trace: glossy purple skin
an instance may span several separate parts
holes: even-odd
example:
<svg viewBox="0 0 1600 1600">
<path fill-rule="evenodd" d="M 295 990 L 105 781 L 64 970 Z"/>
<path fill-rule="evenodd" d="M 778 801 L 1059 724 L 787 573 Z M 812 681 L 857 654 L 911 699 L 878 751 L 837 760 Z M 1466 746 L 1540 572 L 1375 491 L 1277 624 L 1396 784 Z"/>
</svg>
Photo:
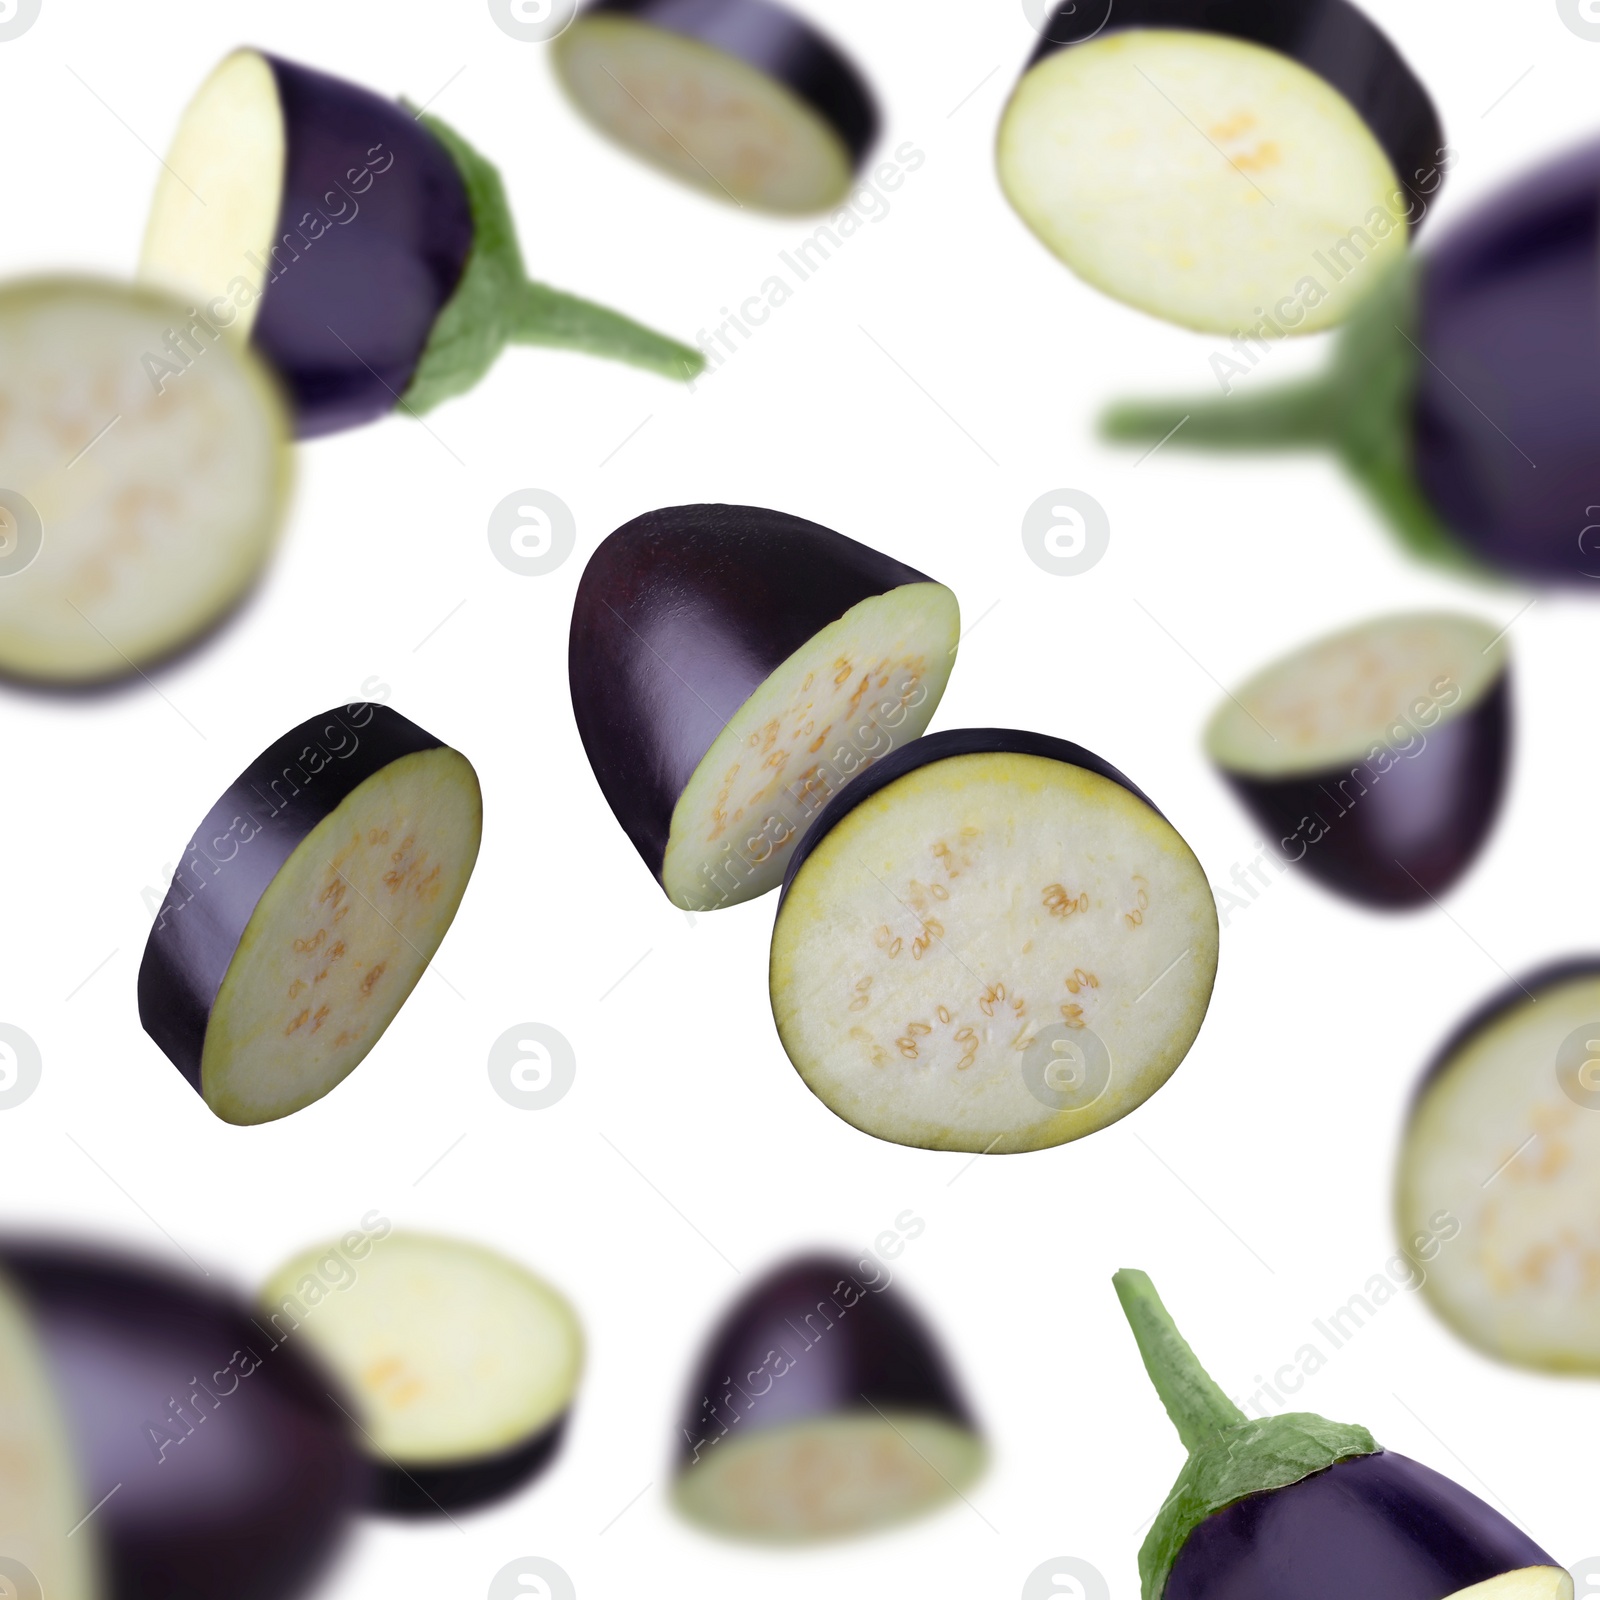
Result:
<svg viewBox="0 0 1600 1600">
<path fill-rule="evenodd" d="M 1495 569 L 1541 581 L 1593 586 L 1600 582 L 1600 263 L 1600 145 L 1599 141 L 1537 169 L 1481 206 L 1428 250 L 1422 271 L 1417 339 L 1429 360 L 1419 362 L 1412 412 L 1416 476 L 1427 499 L 1468 551 Z"/>
<path fill-rule="evenodd" d="M 1171 1570 L 1161 1600 L 1440 1600 L 1476 1583 L 1523 1568 L 1558 1564 L 1495 1509 L 1433 1470 L 1391 1451 L 1345 1460 L 1285 1488 L 1248 1496 L 1205 1519 L 1190 1535 Z"/>
<path fill-rule="evenodd" d="M 202 1091 L 201 1062 L 212 1006 L 250 917 L 265 890 L 304 837 L 362 783 L 402 756 L 442 747 L 442 742 L 384 705 L 360 701 L 311 719 L 285 734 L 251 763 L 212 807 L 186 847 L 146 945 L 138 980 L 139 1013 L 145 1030 L 197 1091 Z"/>
<path fill-rule="evenodd" d="M 286 161 L 275 243 L 264 260 L 240 269 L 268 276 L 251 341 L 280 375 L 292 400 L 298 436 L 309 437 L 359 425 L 394 410 L 412 379 L 439 316 L 459 284 L 474 242 L 474 223 L 464 183 L 449 151 L 403 107 L 345 81 L 263 53 L 275 77 L 284 124 Z"/>
<path fill-rule="evenodd" d="M 1268 779 L 1223 771 L 1224 779 L 1267 834 L 1268 849 L 1344 897 L 1384 910 L 1428 906 L 1460 878 L 1480 853 L 1500 812 L 1508 779 L 1512 728 L 1508 672 L 1504 674 L 1473 707 L 1422 732 L 1425 742 L 1410 757 L 1390 748 L 1348 766 L 1286 778 Z"/>
<path fill-rule="evenodd" d="M 813 1254 L 793 1259 L 768 1274 L 744 1294 L 719 1325 L 696 1372 L 685 1405 L 677 1455 L 680 1474 L 707 1457 L 726 1436 L 849 1413 L 910 1413 L 942 1418 L 977 1435 L 978 1427 L 928 1327 L 898 1294 L 877 1262 L 864 1274 L 863 1263 L 840 1256 Z"/>
<path fill-rule="evenodd" d="M 768 676 L 803 644 L 858 603 L 901 586 L 933 581 L 906 565 L 817 524 L 764 508 L 700 504 L 651 511 L 616 530 L 596 550 L 580 580 L 571 623 L 568 677 L 578 731 L 603 794 L 651 872 L 659 881 L 673 810 L 690 777 L 726 723 Z"/>
<path fill-rule="evenodd" d="M 31 1314 L 67 1426 L 85 1510 L 108 1496 L 87 1527 L 98 1547 L 102 1600 L 290 1600 L 323 1573 L 339 1546 L 351 1514 L 369 1495 L 368 1474 L 329 1376 L 289 1346 L 270 1347 L 243 1303 L 197 1280 L 88 1249 L 38 1241 L 0 1242 L 0 1271 L 19 1289 Z M 149 1424 L 158 1424 L 183 1441 L 152 1440 Z M 188 1414 L 190 1434 L 168 1408 L 174 1398 Z"/>
<path fill-rule="evenodd" d="M 1276 50 L 1326 80 L 1351 103 L 1387 155 L 1402 186 L 1424 210 L 1441 183 L 1446 137 L 1430 96 L 1389 39 L 1349 0 L 1071 0 L 1058 8 L 1047 23 L 1028 67 L 1061 49 L 1105 33 L 1135 29 L 1174 29 L 1222 34 Z"/>
<path fill-rule="evenodd" d="M 394 1516 L 423 1518 L 485 1506 L 508 1497 L 540 1475 L 557 1458 L 571 1413 L 565 1412 L 535 1436 L 503 1452 L 476 1460 L 436 1465 L 379 1462 L 376 1466 L 371 1509 Z"/>
</svg>

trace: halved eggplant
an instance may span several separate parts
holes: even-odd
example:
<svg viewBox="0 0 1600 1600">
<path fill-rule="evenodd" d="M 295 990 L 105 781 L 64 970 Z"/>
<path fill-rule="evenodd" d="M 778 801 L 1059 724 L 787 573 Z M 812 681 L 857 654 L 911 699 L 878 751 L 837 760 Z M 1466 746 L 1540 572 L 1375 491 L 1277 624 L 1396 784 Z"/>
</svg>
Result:
<svg viewBox="0 0 1600 1600">
<path fill-rule="evenodd" d="M 508 342 L 575 348 L 687 380 L 699 372 L 704 356 L 603 308 L 527 280 L 500 174 L 444 123 L 340 79 L 249 48 L 226 57 L 196 93 L 181 121 L 157 186 L 140 264 L 141 276 L 193 301 L 191 318 L 249 340 L 281 375 L 293 398 L 298 432 L 305 437 L 356 426 L 399 407 L 418 414 L 475 385 Z"/>
<path fill-rule="evenodd" d="M 1450 1036 L 1422 1077 L 1401 1142 L 1396 1188 L 1397 1219 L 1403 1243 L 1439 1233 L 1438 1217 L 1445 1219 L 1450 1237 L 1432 1253 L 1422 1293 L 1442 1319 L 1471 1345 L 1503 1361 L 1546 1371 L 1600 1372 L 1600 1154 L 1600 957 L 1582 957 L 1538 970 L 1491 998 Z"/>
<path fill-rule="evenodd" d="M 944 691 L 959 639 L 959 609 L 953 593 L 909 566 L 814 523 L 762 508 L 702 504 L 651 511 L 616 530 L 597 548 L 580 581 L 570 628 L 569 678 L 577 727 L 601 789 L 627 834 L 674 905 L 708 911 L 746 900 L 778 885 L 795 839 L 828 799 L 875 760 L 924 731 Z"/>
<path fill-rule="evenodd" d="M 346 1267 L 336 1244 L 310 1250 L 287 1263 L 269 1279 L 261 1297 L 261 1318 L 278 1339 L 304 1338 L 355 1398 L 363 1440 L 373 1465 L 373 1507 L 390 1513 L 425 1515 L 476 1506 L 505 1497 L 548 1466 L 561 1442 L 583 1365 L 583 1337 L 576 1315 L 564 1296 L 517 1263 L 480 1245 L 398 1231 L 377 1241 L 356 1267 Z"/>
<path fill-rule="evenodd" d="M 1161 1087 L 1186 1055 L 1199 1030 L 1213 987 L 1218 953 L 1217 908 L 1204 871 L 1178 832 L 1120 772 L 1077 745 L 1034 733 L 989 729 L 946 731 L 904 745 L 829 803 L 792 855 L 774 930 L 770 961 L 772 1009 L 784 1048 L 806 1084 L 836 1115 L 878 1138 L 925 1148 L 1003 1154 L 1045 1148 L 1084 1136 L 1125 1116 Z"/>
<path fill-rule="evenodd" d="M 552 55 L 559 79 L 578 111 L 603 134 L 657 168 L 710 194 L 764 210 L 791 215 L 825 210 L 841 204 L 878 133 L 879 117 L 871 90 L 848 57 L 805 19 L 771 0 L 592 0 L 555 42 Z"/>
<path fill-rule="evenodd" d="M 1411 1459 L 1383 1450 L 1365 1429 L 1302 1413 L 1248 1420 L 1210 1378 L 1176 1329 L 1145 1273 L 1124 1269 L 1113 1280 L 1148 1373 L 1190 1456 L 1139 1552 L 1143 1600 L 1456 1600 L 1573 1600 L 1572 1579 L 1536 1544 L 1497 1511 L 1450 1480 Z"/>
<path fill-rule="evenodd" d="M 1433 103 L 1390 41 L 1347 0 L 1117 0 L 1114 5 L 1069 0 L 1056 9 L 1002 117 L 997 163 L 1005 195 L 1031 230 L 1082 279 L 1141 310 L 1197 330 L 1235 334 L 1276 313 L 1295 334 L 1317 331 L 1341 321 L 1405 244 L 1442 176 L 1447 154 Z"/>
<path fill-rule="evenodd" d="M 282 1600 L 311 1588 L 337 1550 L 351 1515 L 367 1498 L 367 1471 L 324 1370 L 295 1350 L 269 1348 L 242 1302 L 196 1279 L 85 1247 L 50 1240 L 0 1241 L 0 1444 L 0 1568 L 19 1596 L 63 1600 Z"/>
<path fill-rule="evenodd" d="M 1509 655 L 1501 640 L 1504 630 L 1459 614 L 1412 613 L 1381 618 L 1316 641 L 1267 666 L 1219 707 L 1206 732 L 1207 754 L 1274 842 L 1273 853 L 1357 902 L 1387 908 L 1429 903 L 1458 879 L 1480 852 L 1504 798 L 1510 751 Z"/>
<path fill-rule="evenodd" d="M 138 977 L 142 1025 L 219 1118 L 240 1125 L 279 1119 L 318 1100 L 346 1077 L 373 1048 L 423 974 L 454 918 L 478 852 L 482 818 L 478 778 L 466 758 L 386 706 L 359 702 L 309 720 L 273 743 L 228 787 L 189 842 L 149 937 Z"/>
<path fill-rule="evenodd" d="M 104 280 L 69 277 L 22 280 L 0 286 L 0 675 L 52 685 L 85 685 L 126 677 L 173 655 L 206 634 L 240 603 L 265 566 L 284 518 L 292 472 L 287 411 L 267 369 L 248 352 L 202 340 L 180 382 L 162 380 L 165 356 L 186 327 L 186 308 L 165 295 Z"/>
<path fill-rule="evenodd" d="M 752 1541 L 801 1542 L 858 1534 L 927 1513 L 963 1492 L 982 1473 L 987 1453 L 979 1429 L 930 1330 L 875 1264 L 872 1273 L 846 1257 L 812 1254 L 783 1263 L 743 1294 L 715 1331 L 692 1381 L 675 1467 L 674 1501 L 683 1515 L 712 1533 Z"/>
</svg>

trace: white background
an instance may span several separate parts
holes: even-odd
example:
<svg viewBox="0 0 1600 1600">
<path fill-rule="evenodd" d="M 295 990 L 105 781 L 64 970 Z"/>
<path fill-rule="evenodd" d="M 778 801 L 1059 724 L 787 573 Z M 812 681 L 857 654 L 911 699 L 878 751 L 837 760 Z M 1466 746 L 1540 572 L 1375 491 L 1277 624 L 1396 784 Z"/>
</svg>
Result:
<svg viewBox="0 0 1600 1600">
<path fill-rule="evenodd" d="M 811 1098 L 778 1047 L 765 992 L 771 899 L 690 921 L 661 896 L 603 805 L 575 735 L 565 683 L 567 613 L 584 558 L 610 529 L 647 508 L 708 499 L 774 505 L 882 547 L 953 586 L 972 625 L 935 727 L 1010 723 L 1080 740 L 1124 769 L 1169 812 L 1218 883 L 1259 837 L 1197 753 L 1219 687 L 1314 633 L 1383 607 L 1447 603 L 1508 623 L 1531 596 L 1437 580 L 1406 563 L 1335 468 L 1310 459 L 1212 464 L 1168 448 L 1144 463 L 1095 442 L 1091 418 L 1113 394 L 1207 389 L 1213 340 L 1168 328 L 1093 294 L 1058 266 L 1008 211 L 991 172 L 995 121 L 1033 38 L 1018 0 L 808 0 L 876 80 L 888 108 L 885 150 L 912 139 L 928 160 L 865 229 L 698 392 L 573 355 L 513 350 L 476 392 L 418 423 L 400 417 L 305 448 L 290 533 L 258 601 L 208 649 L 147 687 L 82 702 L 0 693 L 4 756 L 0 1019 L 28 1030 L 44 1051 L 39 1092 L 0 1118 L 0 1187 L 6 1218 L 74 1227 L 252 1284 L 287 1254 L 366 1213 L 494 1242 L 564 1285 L 586 1319 L 592 1358 L 565 1458 L 533 1491 L 459 1525 L 364 1525 L 328 1593 L 478 1595 L 517 1556 L 555 1559 L 589 1598 L 639 1589 L 713 1597 L 1017 1592 L 1036 1565 L 1061 1554 L 1093 1561 L 1119 1600 L 1136 1595 L 1135 1549 L 1181 1458 L 1107 1283 L 1117 1266 L 1145 1266 L 1226 1389 L 1245 1395 L 1385 1263 L 1396 1128 L 1415 1073 L 1445 1029 L 1510 971 L 1596 943 L 1594 602 L 1544 597 L 1513 626 L 1521 731 L 1508 817 L 1446 909 L 1389 919 L 1348 908 L 1291 874 L 1229 923 L 1211 1017 L 1177 1078 L 1129 1121 L 1069 1148 L 977 1162 L 870 1141 Z M 0 46 L 1 268 L 132 270 L 161 150 L 189 93 L 226 49 L 245 41 L 422 101 L 455 124 L 503 167 L 532 271 L 689 337 L 756 289 L 811 226 L 745 214 L 672 185 L 599 142 L 557 96 L 542 46 L 509 39 L 480 0 L 379 6 L 306 0 L 49 0 L 32 31 Z M 402 712 L 468 753 L 486 790 L 485 849 L 455 927 L 406 1010 L 358 1073 L 320 1105 L 256 1131 L 217 1122 L 138 1027 L 133 984 L 150 917 L 143 902 L 221 787 L 278 733 L 381 683 Z M 902 1532 L 802 1555 L 753 1552 L 714 1543 L 674 1519 L 663 1491 L 691 1355 L 730 1295 L 795 1245 L 865 1246 L 909 1207 L 927 1226 L 894 1264 L 901 1284 L 941 1325 L 995 1450 L 972 1500 Z M 1600 1385 L 1523 1376 L 1479 1360 L 1402 1294 L 1306 1385 L 1299 1404 L 1372 1431 L 1503 1505 L 1565 1563 L 1600 1553 L 1590 1450 Z M 1562 26 L 1554 0 L 1369 0 L 1436 95 L 1460 159 L 1427 227 L 1446 223 L 1530 160 L 1591 130 L 1600 51 Z M 1039 494 L 1069 486 L 1096 495 L 1112 519 L 1110 554 L 1085 577 L 1047 577 L 1023 553 L 1019 521 Z M 560 494 L 578 518 L 578 553 L 550 577 L 516 577 L 493 559 L 485 523 L 502 497 L 529 486 Z M 526 1020 L 558 1027 L 577 1049 L 577 1086 L 551 1110 L 513 1110 L 485 1072 L 491 1041 Z M 1286 378 L 1327 353 L 1311 344 L 1276 350 L 1250 384 Z"/>
</svg>

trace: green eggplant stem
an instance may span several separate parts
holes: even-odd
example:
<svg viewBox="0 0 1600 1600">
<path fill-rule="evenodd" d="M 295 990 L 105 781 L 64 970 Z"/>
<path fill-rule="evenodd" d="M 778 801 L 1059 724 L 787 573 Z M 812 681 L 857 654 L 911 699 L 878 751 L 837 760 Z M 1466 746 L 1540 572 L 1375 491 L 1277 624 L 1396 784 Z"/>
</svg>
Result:
<svg viewBox="0 0 1600 1600">
<path fill-rule="evenodd" d="M 1112 441 L 1153 444 L 1168 442 L 1177 447 L 1249 451 L 1339 448 L 1341 419 L 1333 386 L 1321 377 L 1261 394 L 1118 404 L 1107 410 L 1101 421 L 1102 434 Z"/>
<path fill-rule="evenodd" d="M 701 372 L 705 359 L 702 352 L 656 332 L 615 311 L 557 289 L 530 281 L 523 283 L 509 311 L 507 332 L 510 342 L 578 350 L 598 357 L 625 362 L 672 379 L 690 380 Z"/>
</svg>

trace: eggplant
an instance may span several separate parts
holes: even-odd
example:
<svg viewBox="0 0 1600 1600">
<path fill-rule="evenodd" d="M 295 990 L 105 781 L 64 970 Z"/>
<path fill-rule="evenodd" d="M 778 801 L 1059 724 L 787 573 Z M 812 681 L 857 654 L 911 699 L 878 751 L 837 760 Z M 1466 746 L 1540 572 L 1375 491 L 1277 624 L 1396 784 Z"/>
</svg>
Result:
<svg viewBox="0 0 1600 1600">
<path fill-rule="evenodd" d="M 423 974 L 453 920 L 477 856 L 482 820 L 479 781 L 466 758 L 386 706 L 360 701 L 304 722 L 270 746 L 227 788 L 186 846 L 146 945 L 137 983 L 142 1026 L 217 1116 L 234 1124 L 256 1124 L 287 1116 L 330 1093 L 373 1048 Z"/>
<path fill-rule="evenodd" d="M 715 1330 L 692 1379 L 674 1465 L 673 1500 L 686 1519 L 728 1538 L 767 1542 L 808 1542 L 862 1533 L 926 1514 L 964 1492 L 982 1472 L 987 1453 L 981 1432 L 930 1329 L 897 1292 L 876 1260 L 808 1253 L 777 1266 L 740 1297 Z"/>
<path fill-rule="evenodd" d="M 1123 774 L 1078 745 L 1035 733 L 982 728 L 941 732 L 902 746 L 828 803 L 791 856 L 773 931 L 769 976 L 774 1019 L 786 1053 L 809 1089 L 843 1120 L 881 1139 L 930 1149 L 1004 1154 L 1046 1148 L 1090 1134 L 1128 1114 L 1164 1084 L 1194 1043 L 1209 1002 L 1218 956 L 1218 911 L 1204 871 L 1176 829 Z"/>
<path fill-rule="evenodd" d="M 1446 1600 L 1573 1600 L 1572 1579 L 1520 1529 L 1476 1496 L 1417 1461 L 1382 1449 L 1366 1429 L 1303 1413 L 1248 1420 L 1209 1377 L 1174 1325 L 1145 1273 L 1124 1269 L 1112 1279 L 1148 1373 L 1189 1455 L 1139 1554 L 1143 1600 Z"/>
<path fill-rule="evenodd" d="M 1508 653 L 1500 643 L 1504 630 L 1467 615 L 1423 613 L 1382 617 L 1311 643 L 1266 667 L 1221 705 L 1208 726 L 1205 743 L 1210 758 L 1249 811 L 1275 841 L 1272 853 L 1284 864 L 1298 864 L 1332 891 L 1369 906 L 1394 909 L 1432 903 L 1459 878 L 1480 852 L 1502 805 L 1509 765 L 1511 726 Z"/>
<path fill-rule="evenodd" d="M 1054 10 L 1001 118 L 996 156 L 1003 191 L 1024 222 L 1056 256 L 1090 285 L 1152 315 L 1201 331 L 1231 333 L 1258 324 L 1272 306 L 1297 334 L 1325 329 L 1348 317 L 1388 261 L 1400 258 L 1453 157 L 1428 94 L 1388 38 L 1349 0 L 1066 0 Z"/>
<path fill-rule="evenodd" d="M 199 1279 L 99 1250 L 58 1241 L 10 1238 L 0 1242 L 0 1414 L 5 1417 L 4 1526 L 0 1534 L 0 1569 L 18 1596 L 56 1600 L 286 1600 L 309 1589 L 327 1568 L 368 1488 L 368 1473 L 325 1371 L 294 1348 L 268 1349 L 245 1304 Z"/>
<path fill-rule="evenodd" d="M 520 1265 L 484 1247 L 425 1234 L 374 1233 L 354 1263 L 338 1241 L 304 1252 L 275 1272 L 262 1291 L 260 1320 L 278 1340 L 304 1339 L 354 1397 L 364 1446 L 372 1464 L 372 1508 L 397 1515 L 430 1515 L 479 1506 L 503 1498 L 532 1480 L 553 1461 L 561 1442 L 583 1366 L 583 1335 L 574 1310 L 556 1290 Z"/>
<path fill-rule="evenodd" d="M 777 886 L 796 838 L 827 800 L 874 760 L 924 731 L 944 691 L 960 635 L 959 608 L 952 592 L 907 565 L 830 530 L 784 513 L 754 507 L 699 505 L 649 511 L 613 532 L 596 550 L 580 580 L 571 623 L 568 676 L 578 730 L 598 783 L 619 822 L 674 905 L 708 911 L 746 900 Z"/>
<path fill-rule="evenodd" d="M 799 215 L 842 205 L 879 132 L 879 115 L 871 89 L 848 57 L 804 18 L 771 0 L 591 0 L 551 47 L 558 78 L 579 114 L 608 138 L 658 169 L 713 196 L 764 211 Z"/>
<path fill-rule="evenodd" d="M 557 346 L 626 361 L 672 378 L 693 379 L 704 355 L 597 305 L 528 280 L 498 171 L 441 120 L 316 70 L 246 47 L 227 56 L 196 93 L 182 117 L 154 196 L 139 269 L 141 277 L 191 301 L 189 326 L 247 341 L 278 371 L 293 401 L 297 433 L 305 438 L 359 425 L 399 408 L 418 415 L 477 384 L 507 343 Z"/>
<path fill-rule="evenodd" d="M 1326 375 L 1251 395 L 1232 392 L 1248 367 L 1220 354 L 1211 360 L 1225 397 L 1115 407 L 1103 419 L 1108 436 L 1130 442 L 1171 438 L 1171 446 L 1235 450 L 1333 450 L 1414 556 L 1460 573 L 1582 588 L 1600 578 L 1600 507 L 1594 485 L 1596 452 L 1589 420 L 1600 406 L 1600 311 L 1590 290 L 1600 267 L 1600 145 L 1598 140 L 1536 168 L 1473 209 L 1403 270 L 1394 271 L 1341 337 Z M 1264 326 L 1235 354 L 1254 366 L 1267 346 Z"/>
<path fill-rule="evenodd" d="M 1600 1188 L 1600 1007 L 1600 956 L 1579 956 L 1541 968 L 1493 995 L 1450 1035 L 1421 1076 L 1402 1137 L 1396 1181 L 1396 1224 L 1407 1249 L 1434 1237 L 1423 1295 L 1442 1320 L 1467 1342 L 1495 1359 L 1536 1370 L 1600 1374 L 1600 1286 L 1592 1269 Z"/>
<path fill-rule="evenodd" d="M 127 678 L 179 653 L 208 633 L 240 604 L 266 564 L 285 517 L 292 473 L 288 413 L 270 372 L 246 350 L 205 344 L 182 382 L 163 386 L 152 369 L 185 322 L 185 307 L 164 294 L 96 278 L 52 277 L 11 281 L 0 290 L 0 675 L 40 685 L 82 687 Z"/>
</svg>

